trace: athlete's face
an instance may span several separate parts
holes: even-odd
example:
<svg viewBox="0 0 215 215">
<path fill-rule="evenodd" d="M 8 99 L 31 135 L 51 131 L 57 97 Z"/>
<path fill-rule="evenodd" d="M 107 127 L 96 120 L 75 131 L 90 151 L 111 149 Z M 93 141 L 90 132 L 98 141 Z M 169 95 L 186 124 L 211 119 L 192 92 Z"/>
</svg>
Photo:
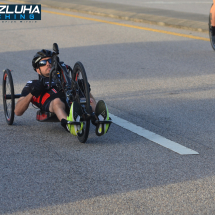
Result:
<svg viewBox="0 0 215 215">
<path fill-rule="evenodd" d="M 46 58 L 42 58 L 44 59 L 40 60 L 39 65 L 41 66 L 37 69 L 36 70 L 39 75 L 40 73 L 40 71 L 42 75 L 46 77 L 49 77 L 49 74 L 52 66 L 51 65 L 48 60 L 52 58 L 48 57 Z M 43 64 L 40 64 L 41 63 Z"/>
</svg>

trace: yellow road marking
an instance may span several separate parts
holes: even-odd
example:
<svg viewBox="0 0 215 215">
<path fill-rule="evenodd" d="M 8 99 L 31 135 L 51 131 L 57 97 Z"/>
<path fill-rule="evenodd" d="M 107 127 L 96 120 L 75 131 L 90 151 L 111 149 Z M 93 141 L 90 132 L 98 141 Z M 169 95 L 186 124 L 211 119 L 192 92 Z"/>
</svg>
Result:
<svg viewBox="0 0 215 215">
<path fill-rule="evenodd" d="M 98 22 L 110 24 L 115 25 L 126 27 L 137 29 L 149 31 L 160 33 L 172 35 L 182 37 L 193 39 L 206 41 L 210 41 L 210 39 L 208 38 L 201 37 L 195 36 L 184 34 L 177 33 L 173 32 L 160 30 L 156 29 L 143 27 L 132 25 L 125 24 L 121 23 L 113 22 L 99 19 L 91 18 L 80 16 L 74 15 L 63 13 L 56 12 L 45 10 L 41 10 L 42 12 L 54 14 L 59 15 L 71 17 L 76 18 L 88 20 Z M 0 1 L 0 4 L 7 4 L 5 3 L 1 3 Z"/>
<path fill-rule="evenodd" d="M 206 41 L 210 41 L 209 38 L 207 38 L 195 36 L 184 34 L 177 33 L 173 32 L 160 30 L 156 29 L 143 27 L 132 25 L 120 23 L 108 21 L 99 19 L 91 18 L 75 15 L 68 14 L 64 13 L 55 12 L 44 10 L 42 10 L 42 12 L 54 14 L 59 15 L 71 17 L 76 18 L 88 20 L 97 22 L 106 23 L 108 24 L 121 26 L 126 27 L 138 29 L 143 30 L 155 32 L 166 34 L 182 37 L 193 39 Z"/>
</svg>

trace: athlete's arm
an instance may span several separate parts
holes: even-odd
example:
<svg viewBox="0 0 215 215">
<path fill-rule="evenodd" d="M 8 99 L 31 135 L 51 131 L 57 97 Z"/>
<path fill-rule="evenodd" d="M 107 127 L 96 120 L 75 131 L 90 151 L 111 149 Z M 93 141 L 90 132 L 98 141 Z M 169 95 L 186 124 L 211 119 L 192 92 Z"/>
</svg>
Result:
<svg viewBox="0 0 215 215">
<path fill-rule="evenodd" d="M 15 107 L 14 113 L 18 116 L 24 115 L 23 114 L 27 109 L 29 107 L 29 103 L 31 102 L 33 96 L 35 96 L 37 98 L 44 90 L 45 89 L 43 84 L 42 81 L 37 80 L 35 81 L 31 81 L 27 82 L 26 86 L 23 88 L 22 93 L 21 92 L 22 97 L 20 97 Z"/>
<path fill-rule="evenodd" d="M 30 92 L 28 95 L 24 97 L 20 97 L 15 107 L 14 113 L 18 116 L 24 115 L 23 114 L 27 109 L 29 107 L 29 103 L 30 103 L 33 96 Z"/>
</svg>

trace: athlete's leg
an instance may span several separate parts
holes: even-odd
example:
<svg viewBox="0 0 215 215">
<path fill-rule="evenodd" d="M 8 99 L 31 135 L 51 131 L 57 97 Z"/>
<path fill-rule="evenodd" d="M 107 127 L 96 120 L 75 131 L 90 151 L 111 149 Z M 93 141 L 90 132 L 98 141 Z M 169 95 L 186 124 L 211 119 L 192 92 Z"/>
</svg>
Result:
<svg viewBox="0 0 215 215">
<path fill-rule="evenodd" d="M 61 122 L 61 125 L 68 131 L 72 134 L 76 136 L 78 132 L 80 132 L 83 127 L 83 123 L 81 124 L 82 126 L 70 124 L 68 124 L 68 121 L 73 122 L 75 121 L 78 122 L 80 121 L 80 118 L 82 114 L 81 106 L 76 102 L 73 102 L 71 107 L 69 117 L 66 112 L 66 107 L 64 103 L 60 98 L 55 98 L 57 99 L 52 100 L 49 106 L 49 110 L 50 112 L 54 112 L 58 118 Z"/>
<path fill-rule="evenodd" d="M 59 120 L 60 122 L 63 119 L 67 119 L 67 115 L 65 111 L 65 107 L 66 108 L 64 103 L 62 102 L 60 98 L 55 98 L 55 99 L 51 101 L 49 107 L 49 111 L 55 113 Z"/>
</svg>

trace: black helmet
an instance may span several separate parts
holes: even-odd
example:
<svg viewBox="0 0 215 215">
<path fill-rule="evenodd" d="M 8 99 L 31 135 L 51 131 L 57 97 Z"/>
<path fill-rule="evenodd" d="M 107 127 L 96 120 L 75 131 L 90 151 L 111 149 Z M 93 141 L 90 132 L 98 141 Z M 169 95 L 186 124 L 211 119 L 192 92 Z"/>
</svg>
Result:
<svg viewBox="0 0 215 215">
<path fill-rule="evenodd" d="M 36 68 L 38 68 L 38 63 L 42 58 L 51 57 L 52 57 L 52 52 L 48 50 L 42 49 L 41 51 L 37 52 L 35 56 L 34 56 L 32 61 L 32 65 L 35 71 L 36 71 Z"/>
</svg>

